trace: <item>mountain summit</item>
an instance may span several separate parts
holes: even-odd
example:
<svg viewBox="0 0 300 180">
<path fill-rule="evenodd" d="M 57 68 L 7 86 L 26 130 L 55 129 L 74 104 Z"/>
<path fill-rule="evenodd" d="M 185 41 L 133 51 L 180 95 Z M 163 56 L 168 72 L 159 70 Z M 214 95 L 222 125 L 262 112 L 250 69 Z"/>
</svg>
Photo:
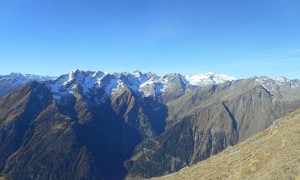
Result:
<svg viewBox="0 0 300 180">
<path fill-rule="evenodd" d="M 185 77 L 188 81 L 190 84 L 195 85 L 204 85 L 219 84 L 224 83 L 228 81 L 233 81 L 237 79 L 237 78 L 230 76 L 222 74 L 217 74 L 210 72 L 206 73 L 197 75 L 186 75 Z"/>
</svg>

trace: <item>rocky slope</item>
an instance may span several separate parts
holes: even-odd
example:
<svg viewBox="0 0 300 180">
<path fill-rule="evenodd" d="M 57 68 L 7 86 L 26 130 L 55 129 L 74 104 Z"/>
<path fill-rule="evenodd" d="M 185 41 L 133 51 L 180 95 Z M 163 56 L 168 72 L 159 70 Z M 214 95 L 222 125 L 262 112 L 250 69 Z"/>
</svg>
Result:
<svg viewBox="0 0 300 180">
<path fill-rule="evenodd" d="M 228 147 L 226 150 L 208 159 L 190 167 L 185 168 L 178 172 L 156 179 L 163 180 L 172 179 L 176 180 L 189 179 L 250 179 L 300 179 L 300 110 L 298 110 L 277 121 L 269 128 L 265 130 L 237 145 L 232 147 Z"/>
</svg>

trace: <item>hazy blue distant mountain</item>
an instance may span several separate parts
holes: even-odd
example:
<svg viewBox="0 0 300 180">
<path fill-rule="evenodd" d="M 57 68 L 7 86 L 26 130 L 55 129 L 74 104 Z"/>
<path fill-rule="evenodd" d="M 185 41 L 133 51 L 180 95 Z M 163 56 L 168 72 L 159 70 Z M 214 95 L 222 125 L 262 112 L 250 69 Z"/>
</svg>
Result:
<svg viewBox="0 0 300 180">
<path fill-rule="evenodd" d="M 1 97 L 14 91 L 21 87 L 27 83 L 34 81 L 44 81 L 53 79 L 53 77 L 43 76 L 34 75 L 28 74 L 14 73 L 12 73 L 8 75 L 0 75 L 0 97 Z"/>
</svg>

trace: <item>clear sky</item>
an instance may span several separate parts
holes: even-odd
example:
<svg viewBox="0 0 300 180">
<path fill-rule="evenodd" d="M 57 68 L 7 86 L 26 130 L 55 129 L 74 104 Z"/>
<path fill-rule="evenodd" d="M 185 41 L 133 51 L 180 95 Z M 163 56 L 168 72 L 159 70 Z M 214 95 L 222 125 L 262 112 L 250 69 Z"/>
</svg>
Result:
<svg viewBox="0 0 300 180">
<path fill-rule="evenodd" d="M 55 76 L 66 73 L 76 68 L 86 70 L 101 70 L 107 72 L 118 72 L 140 70 L 144 72 L 151 71 L 160 74 L 172 72 L 178 72 L 184 74 L 195 74 L 209 71 L 226 74 L 242 78 L 253 76 L 266 75 L 272 77 L 282 75 L 292 78 L 300 78 L 300 0 L 294 0 L 104 0 L 0 0 L 0 74 L 7 74 L 11 72 L 29 73 Z"/>
</svg>

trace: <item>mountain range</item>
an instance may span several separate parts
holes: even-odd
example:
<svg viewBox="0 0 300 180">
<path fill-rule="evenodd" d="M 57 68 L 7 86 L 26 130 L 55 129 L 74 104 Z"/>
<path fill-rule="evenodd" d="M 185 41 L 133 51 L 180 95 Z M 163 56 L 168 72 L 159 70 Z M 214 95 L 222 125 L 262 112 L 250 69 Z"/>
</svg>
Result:
<svg viewBox="0 0 300 180">
<path fill-rule="evenodd" d="M 85 71 L 75 70 L 67 74 L 56 78 L 14 74 L 0 77 L 0 152 L 0 172 L 17 179 L 134 179 L 149 178 L 168 174 L 206 159 L 230 146 L 234 145 L 269 127 L 277 119 L 282 117 L 300 107 L 300 81 L 281 77 L 273 79 L 264 76 L 245 79 L 237 79 L 233 77 L 211 73 L 189 76 L 173 73 L 161 76 L 151 73 L 142 73 L 138 71 L 131 73 L 106 73 L 99 71 Z"/>
<path fill-rule="evenodd" d="M 23 86 L 27 83 L 34 81 L 44 81 L 54 79 L 53 77 L 45 76 L 41 76 L 29 74 L 14 73 L 10 73 L 12 74 L 1 76 L 0 77 L 0 97 L 12 92 Z"/>
</svg>

